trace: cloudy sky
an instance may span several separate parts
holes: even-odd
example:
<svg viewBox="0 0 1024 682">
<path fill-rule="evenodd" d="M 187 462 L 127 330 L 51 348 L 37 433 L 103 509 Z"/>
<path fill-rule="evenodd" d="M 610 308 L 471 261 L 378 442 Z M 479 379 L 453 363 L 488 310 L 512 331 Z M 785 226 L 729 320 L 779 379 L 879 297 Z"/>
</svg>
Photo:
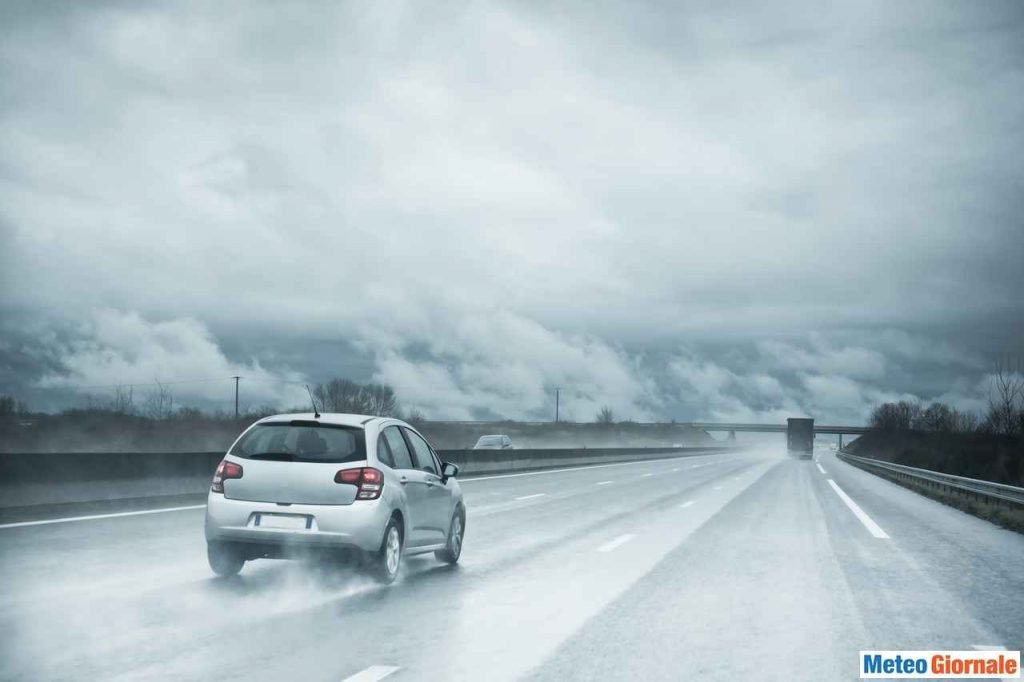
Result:
<svg viewBox="0 0 1024 682">
<path fill-rule="evenodd" d="M 374 2 L 5 2 L 0 9 L 0 388 L 39 409 L 54 409 L 109 394 L 111 384 L 206 381 L 171 385 L 178 404 L 231 408 L 234 374 L 243 375 L 243 405 L 296 403 L 303 383 L 338 376 L 391 383 L 404 403 L 436 418 L 546 418 L 560 386 L 564 416 L 589 421 L 602 404 L 631 419 L 779 419 L 804 412 L 829 421 L 862 422 L 873 403 L 900 397 L 943 400 L 980 410 L 994 356 L 1024 351 L 1024 9 L 1020 2 L 747 3 L 517 2 L 392 3 Z"/>
</svg>

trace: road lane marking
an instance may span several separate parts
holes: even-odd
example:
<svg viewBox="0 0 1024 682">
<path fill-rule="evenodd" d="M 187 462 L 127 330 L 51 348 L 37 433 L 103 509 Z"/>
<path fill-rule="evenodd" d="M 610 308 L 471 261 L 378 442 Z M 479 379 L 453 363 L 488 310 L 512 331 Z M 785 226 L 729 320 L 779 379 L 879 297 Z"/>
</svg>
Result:
<svg viewBox="0 0 1024 682">
<path fill-rule="evenodd" d="M 609 480 L 608 481 L 604 481 L 596 483 L 597 486 L 602 486 L 607 485 L 613 483 L 613 481 Z"/>
<path fill-rule="evenodd" d="M 597 551 L 606 553 L 610 552 L 634 538 L 634 534 L 624 534 L 600 546 Z"/>
<path fill-rule="evenodd" d="M 342 682 L 375 682 L 383 679 L 400 670 L 400 667 L 394 666 L 373 665 L 349 677 L 345 678 Z"/>
<path fill-rule="evenodd" d="M 868 530 L 875 537 L 881 539 L 889 539 L 890 536 L 875 523 L 832 479 L 828 479 L 829 484 L 840 498 Z"/>
<path fill-rule="evenodd" d="M 114 513 L 52 519 L 0 524 L 0 529 L 54 524 L 134 516 L 201 509 L 205 509 L 207 505 L 205 504 L 186 506 Z"/>
<path fill-rule="evenodd" d="M 515 500 L 519 501 L 520 500 L 526 500 L 546 496 L 546 493 L 536 493 L 538 494 L 533 494 L 516 497 Z"/>
<path fill-rule="evenodd" d="M 134 511 L 61 518 L 0 524 L 0 529 L 35 526 L 133 516 L 201 509 L 207 508 L 205 504 L 167 508 L 151 509 Z M 556 469 L 486 476 L 476 476 L 458 479 L 463 483 L 479 481 L 551 474 L 584 470 L 666 462 L 680 459 L 679 457 L 665 458 L 620 462 L 598 465 L 589 465 Z M 726 456 L 731 453 L 714 453 L 703 455 L 695 455 L 691 457 L 703 457 Z M 693 468 L 705 465 L 694 465 Z M 680 470 L 676 467 L 673 471 Z"/>
<path fill-rule="evenodd" d="M 816 463 L 816 465 L 819 470 L 822 474 L 827 474 L 826 470 L 822 467 L 820 463 Z"/>
<path fill-rule="evenodd" d="M 713 487 L 713 490 L 717 491 L 722 489 L 722 486 L 720 485 Z"/>
<path fill-rule="evenodd" d="M 691 500 L 685 502 L 678 506 L 681 508 L 687 508 L 695 504 L 695 501 Z"/>
<path fill-rule="evenodd" d="M 641 476 L 643 477 L 649 477 L 653 476 L 653 473 L 646 473 Z"/>
</svg>

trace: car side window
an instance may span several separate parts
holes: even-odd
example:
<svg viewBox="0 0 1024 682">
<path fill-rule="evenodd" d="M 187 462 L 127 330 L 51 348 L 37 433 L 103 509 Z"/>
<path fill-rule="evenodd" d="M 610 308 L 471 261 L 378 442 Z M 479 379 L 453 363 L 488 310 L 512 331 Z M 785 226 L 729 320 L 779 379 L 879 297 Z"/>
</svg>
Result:
<svg viewBox="0 0 1024 682">
<path fill-rule="evenodd" d="M 377 459 L 382 463 L 392 468 L 396 468 L 393 460 L 390 449 L 384 436 L 382 434 L 378 436 L 377 445 Z"/>
<path fill-rule="evenodd" d="M 441 474 L 435 465 L 431 450 L 425 440 L 416 433 L 408 429 L 403 429 L 406 436 L 412 446 L 413 451 L 416 458 L 417 466 L 420 470 L 437 475 Z"/>
<path fill-rule="evenodd" d="M 384 430 L 383 435 L 387 442 L 394 462 L 393 468 L 400 469 L 415 469 L 407 444 L 396 426 L 390 426 Z"/>
</svg>

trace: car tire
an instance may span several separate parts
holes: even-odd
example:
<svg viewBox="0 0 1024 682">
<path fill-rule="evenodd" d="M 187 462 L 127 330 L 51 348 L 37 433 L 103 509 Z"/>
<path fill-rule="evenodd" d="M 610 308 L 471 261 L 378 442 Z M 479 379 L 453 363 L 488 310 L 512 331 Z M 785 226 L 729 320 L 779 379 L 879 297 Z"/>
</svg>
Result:
<svg viewBox="0 0 1024 682">
<path fill-rule="evenodd" d="M 398 576 L 401 564 L 403 544 L 401 528 L 397 519 L 391 518 L 385 529 L 380 549 L 372 555 L 371 561 L 373 577 L 382 584 L 392 584 Z"/>
<path fill-rule="evenodd" d="M 465 528 L 465 517 L 464 512 L 458 510 L 453 516 L 450 526 L 447 543 L 445 549 L 436 551 L 435 555 L 438 560 L 451 564 L 456 564 L 459 560 L 461 553 L 464 538 Z"/>
<path fill-rule="evenodd" d="M 210 567 L 215 574 L 222 577 L 230 577 L 238 574 L 244 565 L 246 559 L 242 552 L 236 547 L 227 543 L 215 541 L 207 542 L 207 554 Z"/>
</svg>

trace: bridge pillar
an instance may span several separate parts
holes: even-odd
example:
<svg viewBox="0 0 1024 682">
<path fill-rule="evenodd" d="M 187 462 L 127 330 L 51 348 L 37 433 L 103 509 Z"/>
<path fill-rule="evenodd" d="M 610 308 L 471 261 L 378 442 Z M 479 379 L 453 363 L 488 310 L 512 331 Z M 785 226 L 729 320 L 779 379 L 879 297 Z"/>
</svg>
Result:
<svg viewBox="0 0 1024 682">
<path fill-rule="evenodd" d="M 843 450 L 843 434 L 841 433 L 839 434 L 838 435 L 838 446 L 839 450 Z"/>
<path fill-rule="evenodd" d="M 735 443 L 736 439 L 736 435 L 734 430 L 730 430 L 727 441 L 731 443 Z"/>
</svg>

